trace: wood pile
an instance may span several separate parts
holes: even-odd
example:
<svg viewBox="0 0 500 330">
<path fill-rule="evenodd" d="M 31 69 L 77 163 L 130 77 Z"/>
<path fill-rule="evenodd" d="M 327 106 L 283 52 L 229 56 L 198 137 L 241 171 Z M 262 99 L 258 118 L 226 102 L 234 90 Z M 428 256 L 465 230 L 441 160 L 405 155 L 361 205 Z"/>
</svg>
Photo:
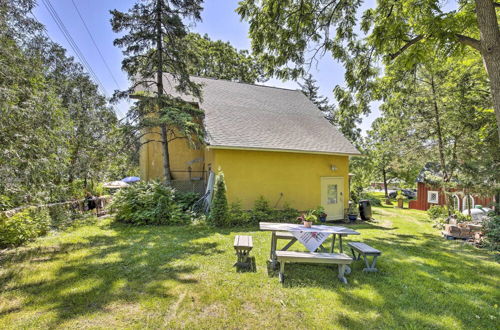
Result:
<svg viewBox="0 0 500 330">
<path fill-rule="evenodd" d="M 444 229 L 442 233 L 446 238 L 451 239 L 464 239 L 468 240 L 473 239 L 471 240 L 481 239 L 482 235 L 482 226 L 480 225 L 468 223 L 460 223 L 458 224 L 446 224 Z"/>
</svg>

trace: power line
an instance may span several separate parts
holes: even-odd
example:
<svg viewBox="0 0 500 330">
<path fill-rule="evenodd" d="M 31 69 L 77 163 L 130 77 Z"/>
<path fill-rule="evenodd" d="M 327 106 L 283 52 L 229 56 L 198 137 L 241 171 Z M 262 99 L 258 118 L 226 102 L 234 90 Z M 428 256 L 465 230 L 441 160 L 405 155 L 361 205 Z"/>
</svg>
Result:
<svg viewBox="0 0 500 330">
<path fill-rule="evenodd" d="M 42 0 L 46 8 L 67 41 L 80 61 L 82 65 L 86 68 L 91 77 L 101 89 L 104 94 L 107 95 L 107 92 L 103 85 L 89 63 L 72 37 L 70 33 L 59 16 L 57 12 L 52 5 L 49 0 Z"/>
<path fill-rule="evenodd" d="M 116 79 L 106 61 L 97 44 L 85 21 L 78 8 L 74 0 L 71 0 L 72 3 L 85 28 L 93 43 L 96 49 L 108 72 L 112 78 L 118 89 L 120 89 L 119 85 Z"/>
<path fill-rule="evenodd" d="M 61 31 L 82 64 L 87 70 L 93 79 L 99 86 L 105 94 L 107 94 L 106 90 L 93 70 L 91 65 L 89 63 L 72 37 L 69 31 L 66 27 L 56 11 L 49 0 L 42 0 L 45 6 Z"/>
</svg>

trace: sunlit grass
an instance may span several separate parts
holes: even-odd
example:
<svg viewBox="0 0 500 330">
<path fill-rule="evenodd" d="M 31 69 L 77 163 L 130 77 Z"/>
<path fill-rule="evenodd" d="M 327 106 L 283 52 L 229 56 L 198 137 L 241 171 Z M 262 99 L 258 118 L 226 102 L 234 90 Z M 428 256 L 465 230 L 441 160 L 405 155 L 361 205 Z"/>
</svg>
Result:
<svg viewBox="0 0 500 330">
<path fill-rule="evenodd" d="M 112 223 L 108 218 L 95 225 L 84 226 L 39 239 L 26 247 L 4 251 L 0 263 L 0 327 L 5 328 L 191 328 L 407 328 L 413 329 L 430 328 L 496 328 L 500 318 L 498 304 L 500 297 L 498 278 L 500 267 L 488 252 L 457 242 L 444 240 L 426 219 L 425 212 L 387 208 L 374 208 L 374 222 L 353 225 L 362 234 L 352 239 L 366 242 L 384 252 L 378 262 L 379 273 L 362 273 L 362 263 L 355 263 L 347 286 L 336 280 L 336 269 L 329 266 L 296 264 L 288 266 L 286 286 L 282 286 L 274 275 L 267 272 L 266 261 L 269 255 L 270 234 L 253 228 L 215 229 L 203 226 L 175 227 L 134 227 Z M 248 234 L 254 236 L 254 249 L 251 254 L 256 258 L 257 272 L 237 272 L 233 266 L 236 259 L 232 245 L 235 234 Z"/>
</svg>

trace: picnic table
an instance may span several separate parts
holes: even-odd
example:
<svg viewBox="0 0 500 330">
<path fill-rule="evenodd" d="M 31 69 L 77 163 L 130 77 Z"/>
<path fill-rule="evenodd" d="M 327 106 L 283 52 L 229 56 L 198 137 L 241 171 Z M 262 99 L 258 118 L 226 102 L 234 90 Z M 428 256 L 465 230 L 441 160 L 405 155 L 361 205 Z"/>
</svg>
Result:
<svg viewBox="0 0 500 330">
<path fill-rule="evenodd" d="M 298 240 L 307 247 L 313 247 L 317 245 L 317 250 L 324 251 L 328 251 L 322 244 L 328 236 L 333 235 L 332 245 L 331 243 L 330 253 L 334 253 L 336 238 L 338 235 L 339 245 L 339 252 L 343 253 L 342 237 L 350 235 L 359 235 L 360 233 L 349 228 L 338 226 L 314 225 L 310 228 L 307 228 L 300 224 L 278 223 L 260 222 L 259 225 L 261 231 L 272 231 L 270 258 L 271 265 L 275 268 L 277 263 L 276 251 L 277 249 L 277 232 L 291 232 L 295 237 L 279 251 L 286 251 Z M 310 244 L 309 238 L 315 237 L 316 244 Z"/>
</svg>

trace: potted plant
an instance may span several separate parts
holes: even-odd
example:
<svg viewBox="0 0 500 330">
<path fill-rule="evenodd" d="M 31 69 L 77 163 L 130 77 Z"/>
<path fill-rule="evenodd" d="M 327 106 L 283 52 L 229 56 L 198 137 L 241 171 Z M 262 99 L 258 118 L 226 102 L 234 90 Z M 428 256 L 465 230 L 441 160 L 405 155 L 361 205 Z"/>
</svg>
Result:
<svg viewBox="0 0 500 330">
<path fill-rule="evenodd" d="M 312 225 L 317 219 L 316 215 L 314 215 L 314 210 L 311 210 L 306 213 L 308 214 L 303 213 L 300 217 L 296 218 L 303 223 L 304 227 L 309 228 L 311 228 Z"/>
<path fill-rule="evenodd" d="M 348 218 L 351 222 L 355 222 L 357 219 L 359 212 L 357 208 L 357 204 L 352 201 L 350 201 L 349 204 L 348 214 Z"/>
<path fill-rule="evenodd" d="M 326 222 L 327 215 L 324 211 L 324 208 L 322 206 L 318 206 L 314 211 L 314 213 L 313 214 L 318 218 L 320 222 Z"/>
</svg>

